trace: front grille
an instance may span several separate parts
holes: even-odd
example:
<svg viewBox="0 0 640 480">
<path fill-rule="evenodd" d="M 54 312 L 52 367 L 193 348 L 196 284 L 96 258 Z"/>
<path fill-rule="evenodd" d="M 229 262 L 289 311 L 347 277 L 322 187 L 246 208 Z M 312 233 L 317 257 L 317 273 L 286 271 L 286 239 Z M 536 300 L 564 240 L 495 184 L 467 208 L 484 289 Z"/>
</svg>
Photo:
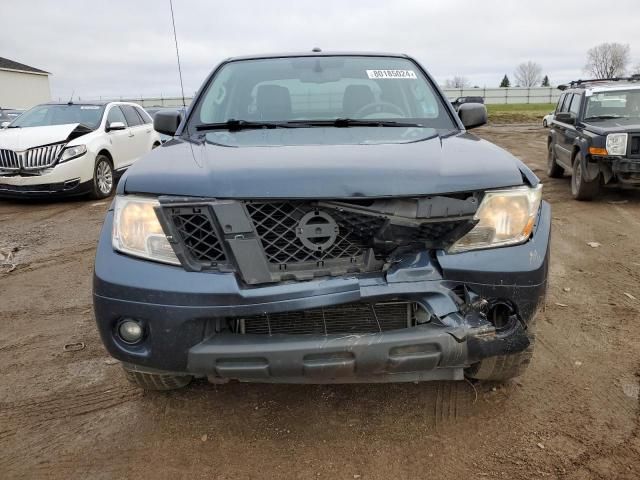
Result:
<svg viewBox="0 0 640 480">
<path fill-rule="evenodd" d="M 635 157 L 640 157 L 640 135 L 636 135 L 631 137 L 629 155 Z"/>
<path fill-rule="evenodd" d="M 57 159 L 65 145 L 64 143 L 63 143 L 34 148 L 28 150 L 22 154 L 22 168 L 28 170 L 45 168 L 53 165 Z"/>
<path fill-rule="evenodd" d="M 60 143 L 30 149 L 23 152 L 17 152 L 7 149 L 0 149 L 0 169 L 9 170 L 37 170 L 50 167 L 54 165 L 66 144 Z"/>
<path fill-rule="evenodd" d="M 0 169 L 13 170 L 19 170 L 20 166 L 19 158 L 17 153 L 11 150 L 5 149 L 0 149 Z"/>
<path fill-rule="evenodd" d="M 230 320 L 230 325 L 234 333 L 264 335 L 287 334 L 313 334 L 317 335 L 374 333 L 407 328 L 415 325 L 415 314 L 417 307 L 416 303 L 397 301 L 395 302 L 367 303 L 355 303 L 291 312 L 267 314 Z"/>
<path fill-rule="evenodd" d="M 216 265 L 220 262 L 226 262 L 226 256 L 224 250 L 215 230 L 214 223 L 208 208 L 204 206 L 202 207 L 192 207 L 170 208 L 166 209 L 165 213 L 170 219 L 182 243 L 185 247 L 191 259 L 197 262 L 212 265 Z"/>
<path fill-rule="evenodd" d="M 262 244 L 268 262 L 274 264 L 287 264 L 295 262 L 321 261 L 335 259 L 354 259 L 362 255 L 367 246 L 367 241 L 384 223 L 383 219 L 369 215 L 363 215 L 349 212 L 329 211 L 330 216 L 335 220 L 338 227 L 335 238 L 326 249 L 320 248 L 327 238 L 319 237 L 313 239 L 314 243 L 303 243 L 296 231 L 302 218 L 310 212 L 318 212 L 322 211 L 308 203 L 300 202 L 271 202 L 267 203 L 247 203 L 247 210 Z M 313 248 L 315 244 L 319 248 Z"/>
</svg>

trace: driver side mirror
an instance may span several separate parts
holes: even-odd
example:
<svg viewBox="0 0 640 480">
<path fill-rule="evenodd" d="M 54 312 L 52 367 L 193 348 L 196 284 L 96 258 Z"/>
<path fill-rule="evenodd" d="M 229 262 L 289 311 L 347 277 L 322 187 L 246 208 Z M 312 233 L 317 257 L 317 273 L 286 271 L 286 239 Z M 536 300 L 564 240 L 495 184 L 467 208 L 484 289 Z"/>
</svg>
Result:
<svg viewBox="0 0 640 480">
<path fill-rule="evenodd" d="M 562 123 L 571 124 L 571 125 L 575 124 L 576 119 L 574 114 L 570 112 L 560 112 L 555 115 L 555 120 Z"/>
<path fill-rule="evenodd" d="M 178 111 L 160 111 L 155 114 L 153 124 L 155 130 L 160 133 L 170 136 L 174 136 L 180 124 L 182 119 L 182 114 Z"/>
<path fill-rule="evenodd" d="M 484 104 L 476 103 L 464 103 L 459 106 L 457 113 L 466 130 L 478 127 L 487 123 L 488 117 L 486 108 Z"/>
<path fill-rule="evenodd" d="M 128 127 L 122 122 L 112 122 L 110 123 L 109 123 L 106 129 L 108 131 L 124 130 Z"/>
</svg>

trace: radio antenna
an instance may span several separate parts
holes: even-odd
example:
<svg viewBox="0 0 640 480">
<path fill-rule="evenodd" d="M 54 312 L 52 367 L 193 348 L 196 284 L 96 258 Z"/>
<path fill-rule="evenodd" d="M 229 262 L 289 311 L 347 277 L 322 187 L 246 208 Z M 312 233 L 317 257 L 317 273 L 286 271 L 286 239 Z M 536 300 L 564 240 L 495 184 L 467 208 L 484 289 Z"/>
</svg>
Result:
<svg viewBox="0 0 640 480">
<path fill-rule="evenodd" d="M 181 90 L 183 106 L 186 108 L 186 102 L 184 92 L 183 80 L 182 76 L 178 44 L 175 24 L 173 7 L 172 4 L 172 0 L 169 0 L 172 20 L 173 32 L 176 52 L 178 68 Z"/>
</svg>

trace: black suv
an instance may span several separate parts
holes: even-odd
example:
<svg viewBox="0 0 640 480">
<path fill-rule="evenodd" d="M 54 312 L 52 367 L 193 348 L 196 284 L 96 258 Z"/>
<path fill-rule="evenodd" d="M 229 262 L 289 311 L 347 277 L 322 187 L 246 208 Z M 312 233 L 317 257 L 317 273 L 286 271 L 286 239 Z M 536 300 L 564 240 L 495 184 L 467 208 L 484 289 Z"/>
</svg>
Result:
<svg viewBox="0 0 640 480">
<path fill-rule="evenodd" d="M 229 381 L 327 383 L 479 379 L 503 380 L 522 373 L 532 356 L 535 315 L 545 296 L 549 255 L 550 207 L 541 200 L 541 184 L 531 170 L 509 153 L 465 131 L 486 122 L 486 107 L 471 103 L 461 105 L 457 114 L 429 74 L 414 60 L 404 55 L 316 52 L 233 58 L 222 62 L 207 79 L 183 118 L 178 110 L 156 113 L 155 130 L 175 137 L 133 165 L 119 183 L 116 197 L 106 217 L 95 259 L 94 304 L 98 329 L 108 351 L 122 362 L 129 379 L 145 388 L 166 389 L 184 386 L 197 376 L 215 382 Z"/>
<path fill-rule="evenodd" d="M 631 187 L 640 187 L 640 76 L 601 80 L 580 80 L 560 87 L 563 91 L 559 99 L 548 137 L 548 152 L 547 175 L 554 178 L 562 177 L 565 171 L 572 172 L 571 190 L 574 198 L 580 200 L 590 200 L 598 194 L 602 186 Z"/>
</svg>

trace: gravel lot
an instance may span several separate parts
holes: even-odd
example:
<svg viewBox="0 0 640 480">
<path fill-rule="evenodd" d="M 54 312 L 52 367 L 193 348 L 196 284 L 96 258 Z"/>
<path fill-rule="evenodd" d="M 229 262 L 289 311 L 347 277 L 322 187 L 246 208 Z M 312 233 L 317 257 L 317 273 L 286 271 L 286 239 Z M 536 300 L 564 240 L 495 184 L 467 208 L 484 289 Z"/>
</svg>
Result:
<svg viewBox="0 0 640 480">
<path fill-rule="evenodd" d="M 127 383 L 100 343 L 92 316 L 91 281 L 94 248 L 108 202 L 66 201 L 47 204 L 0 202 L 0 262 L 10 254 L 17 268 L 0 267 L 0 478 L 241 478 L 360 479 L 419 478 L 440 479 L 461 478 L 640 479 L 640 192 L 611 192 L 591 204 L 571 201 L 569 179 L 552 180 L 545 177 L 545 131 L 535 125 L 493 126 L 478 129 L 479 135 L 500 144 L 527 162 L 545 182 L 545 198 L 552 203 L 554 231 L 550 286 L 546 310 L 540 315 L 535 356 L 529 373 L 508 385 L 478 385 L 476 390 L 467 382 L 385 385 L 297 386 L 194 383 L 185 390 L 168 393 L 145 393 Z M 64 345 L 82 341 L 84 349 L 64 352 Z"/>
</svg>

